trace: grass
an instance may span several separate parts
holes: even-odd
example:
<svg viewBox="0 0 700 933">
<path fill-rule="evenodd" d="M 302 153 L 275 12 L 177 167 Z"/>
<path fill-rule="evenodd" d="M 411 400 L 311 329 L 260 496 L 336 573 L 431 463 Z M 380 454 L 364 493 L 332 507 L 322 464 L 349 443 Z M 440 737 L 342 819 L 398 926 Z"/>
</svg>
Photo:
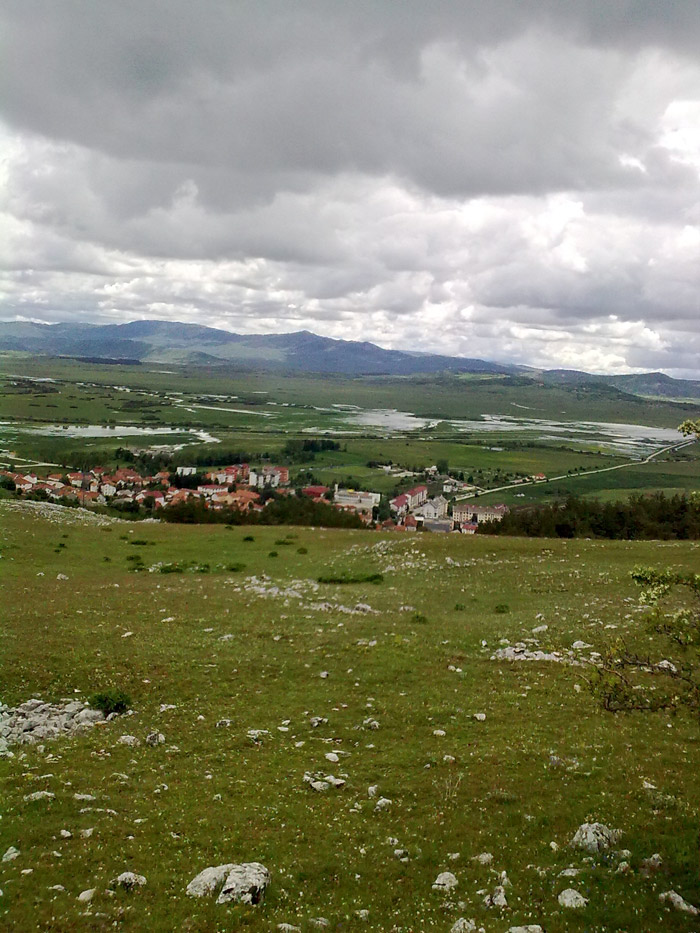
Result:
<svg viewBox="0 0 700 933">
<path fill-rule="evenodd" d="M 553 664 L 506 664 L 489 660 L 501 640 L 518 641 L 543 623 L 542 648 L 568 647 L 579 638 L 599 648 L 609 637 L 637 632 L 640 622 L 630 571 L 637 563 L 696 569 L 700 548 L 694 543 L 550 541 L 296 529 L 295 545 L 268 559 L 280 529 L 257 527 L 253 541 L 243 528 L 148 525 L 148 564 L 212 567 L 210 574 L 129 573 L 127 558 L 142 525 L 85 523 L 75 510 L 46 518 L 0 501 L 0 559 L 6 611 L 0 635 L 3 701 L 12 705 L 30 698 L 86 697 L 117 687 L 128 694 L 136 713 L 62 741 L 15 748 L 16 758 L 0 762 L 0 852 L 15 844 L 22 856 L 2 866 L 0 924 L 13 931 L 274 929 L 282 921 L 310 929 L 308 919 L 324 915 L 335 929 L 447 931 L 461 914 L 498 933 L 515 924 L 540 923 L 549 932 L 619 929 L 692 931 L 695 920 L 660 907 L 658 893 L 673 888 L 696 904 L 700 899 L 696 869 L 700 750 L 697 723 L 661 716 L 613 718 L 593 705 L 580 669 Z M 258 908 L 222 906 L 185 897 L 184 887 L 202 868 L 224 862 L 261 860 L 273 873 L 269 895 Z M 634 873 L 623 877 L 605 857 L 589 864 L 567 845 L 580 822 L 594 818 L 623 830 Z M 306 770 L 348 775 L 346 788 L 315 795 L 302 780 Z M 126 869 L 147 876 L 147 886 L 134 894 L 104 894 L 110 880 Z M 499 882 L 496 871 L 507 870 L 509 911 L 486 910 L 482 894 Z M 591 900 L 585 911 L 566 913 L 557 905 L 557 893 L 571 885 Z M 455 872 L 460 884 L 450 903 L 430 888 L 439 871 Z M 656 852 L 664 859 L 660 876 L 645 880 L 636 871 L 641 859 Z M 365 576 L 382 573 L 384 583 L 317 584 L 317 577 Z M 393 804 L 379 814 L 366 790 L 374 783 Z M 57 794 L 54 800 L 27 802 L 23 795 L 43 788 Z M 149 731 L 162 731 L 167 743 L 151 748 L 143 742 Z M 579 762 L 570 770 L 550 767 L 550 755 Z M 410 853 L 407 864 L 395 859 L 389 836 Z M 89 907 L 75 900 L 82 889 L 98 889 Z M 471 860 L 485 850 L 495 855 L 491 869 Z M 576 880 L 557 877 L 570 864 L 583 869 Z M 137 748 L 117 743 L 124 732 L 142 740 Z M 260 745 L 249 740 L 248 729 L 268 730 Z M 76 802 L 73 793 L 93 793 L 95 803 Z M 375 612 L 346 612 L 362 601 Z M 339 764 L 325 760 L 330 750 L 342 755 Z M 361 908 L 370 910 L 367 924 L 355 917 Z M 329 720 L 314 729 L 312 715 Z M 89 840 L 79 830 L 95 827 Z"/>
</svg>

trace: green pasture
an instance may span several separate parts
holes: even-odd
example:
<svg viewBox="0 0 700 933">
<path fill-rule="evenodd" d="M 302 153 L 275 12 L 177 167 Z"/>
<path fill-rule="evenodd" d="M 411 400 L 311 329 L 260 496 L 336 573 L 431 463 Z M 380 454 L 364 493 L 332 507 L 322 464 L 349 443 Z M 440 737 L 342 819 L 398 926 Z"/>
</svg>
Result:
<svg viewBox="0 0 700 933">
<path fill-rule="evenodd" d="M 697 722 L 661 714 L 614 717 L 598 708 L 586 689 L 585 669 L 553 663 L 506 663 L 490 659 L 501 644 L 531 637 L 544 649 L 567 649 L 579 638 L 599 651 L 613 637 L 638 638 L 643 624 L 630 571 L 638 563 L 697 570 L 700 547 L 694 543 L 552 541 L 432 535 L 113 522 L 100 525 L 80 512 L 4 500 L 0 502 L 0 567 L 5 611 L 0 629 L 1 700 L 12 706 L 35 695 L 53 701 L 119 686 L 131 695 L 134 713 L 67 739 L 14 748 L 15 758 L 0 760 L 0 853 L 15 845 L 21 856 L 0 866 L 0 925 L 12 931 L 273 930 L 282 922 L 312 931 L 312 918 L 326 917 L 332 930 L 448 931 L 460 915 L 495 933 L 537 922 L 549 933 L 620 930 L 694 931 L 697 920 L 661 906 L 658 894 L 673 888 L 694 904 L 700 902 L 697 862 L 700 744 Z M 262 861 L 273 878 L 264 904 L 252 909 L 187 898 L 184 887 L 204 867 L 236 861 Z M 588 859 L 568 845 L 579 823 L 593 819 L 624 831 L 618 847 L 629 849 L 630 874 L 617 874 L 621 854 Z M 346 787 L 317 795 L 304 781 L 305 771 L 346 777 Z M 109 893 L 111 880 L 127 869 L 147 876 L 147 886 L 133 893 Z M 484 896 L 499 883 L 501 870 L 508 873 L 507 910 L 484 907 Z M 382 583 L 317 585 L 318 576 L 383 574 Z M 557 895 L 572 886 L 590 900 L 581 912 L 559 908 Z M 431 889 L 441 871 L 455 872 L 459 886 L 449 898 Z M 658 851 L 662 870 L 649 879 L 639 874 L 640 861 Z M 149 748 L 143 740 L 154 729 L 164 734 L 166 744 Z M 24 796 L 45 789 L 56 798 L 31 803 Z M 368 787 L 392 802 L 378 813 Z M 472 860 L 482 851 L 494 854 L 491 867 Z M 249 729 L 268 730 L 258 745 L 247 736 Z M 124 733 L 138 737 L 138 748 L 118 743 Z M 97 890 L 89 905 L 76 900 L 89 887 Z M 162 564 L 178 565 L 182 573 L 160 573 Z M 575 879 L 560 876 L 568 867 L 581 870 Z M 92 802 L 77 801 L 74 793 L 95 795 Z M 329 720 L 313 729 L 312 716 Z"/>
</svg>

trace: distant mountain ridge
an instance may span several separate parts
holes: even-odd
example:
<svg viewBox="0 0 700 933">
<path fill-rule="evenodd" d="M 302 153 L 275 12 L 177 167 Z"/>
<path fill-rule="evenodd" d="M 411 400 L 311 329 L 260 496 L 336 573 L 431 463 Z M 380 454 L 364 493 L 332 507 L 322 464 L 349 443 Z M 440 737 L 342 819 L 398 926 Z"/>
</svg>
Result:
<svg viewBox="0 0 700 933">
<path fill-rule="evenodd" d="M 543 370 L 516 365 L 436 354 L 383 349 L 372 343 L 328 338 L 305 331 L 280 334 L 242 335 L 198 324 L 152 320 L 142 320 L 121 324 L 100 325 L 77 323 L 41 324 L 18 322 L 0 322 L 0 349 L 44 355 L 191 365 L 235 365 L 245 368 L 327 373 L 353 376 L 370 375 L 406 376 L 435 373 L 479 373 L 508 376 L 521 375 L 552 385 L 574 386 L 593 383 L 602 384 L 631 395 L 690 400 L 700 399 L 700 381 L 674 379 L 662 373 L 652 373 L 608 376 L 563 369 Z"/>
</svg>

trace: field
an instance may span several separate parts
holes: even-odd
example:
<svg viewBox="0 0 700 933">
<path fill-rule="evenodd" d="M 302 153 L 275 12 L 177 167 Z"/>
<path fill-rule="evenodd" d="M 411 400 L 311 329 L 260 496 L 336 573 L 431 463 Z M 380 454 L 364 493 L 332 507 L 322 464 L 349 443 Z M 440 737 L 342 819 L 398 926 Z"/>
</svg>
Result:
<svg viewBox="0 0 700 933">
<path fill-rule="evenodd" d="M 544 650 L 564 650 L 580 639 L 598 651 L 612 637 L 638 634 L 643 623 L 629 570 L 640 563 L 697 570 L 700 547 L 692 543 L 555 541 L 264 528 L 191 527 L 94 519 L 76 510 L 3 500 L 0 504 L 0 571 L 3 580 L 2 701 L 11 706 L 35 696 L 57 701 L 117 685 L 129 693 L 135 714 L 41 746 L 15 746 L 15 758 L 1 760 L 0 853 L 15 845 L 21 855 L 1 866 L 0 926 L 13 931 L 271 930 L 283 922 L 307 931 L 322 916 L 333 930 L 449 931 L 459 916 L 497 933 L 517 924 L 540 923 L 547 932 L 697 930 L 697 920 L 660 904 L 659 893 L 672 889 L 700 904 L 697 864 L 700 746 L 697 723 L 663 714 L 612 717 L 586 691 L 585 668 L 550 662 L 504 662 L 490 659 L 502 642 L 534 638 Z M 273 876 L 263 905 L 246 908 L 187 898 L 184 887 L 206 866 L 260 860 Z M 589 819 L 623 830 L 617 852 L 591 859 L 568 845 L 579 824 Z M 303 779 L 306 772 L 343 777 L 346 786 L 316 794 Z M 146 886 L 129 894 L 109 886 L 124 869 L 147 876 Z M 384 574 L 380 583 L 317 584 L 318 576 Z M 560 908 L 556 896 L 572 886 L 590 900 L 582 910 Z M 506 870 L 508 908 L 483 906 Z M 431 889 L 438 874 L 453 871 L 459 885 L 449 897 Z M 659 873 L 644 878 L 639 863 L 656 852 L 663 859 Z M 143 739 L 156 729 L 166 743 L 150 748 Z M 42 789 L 56 796 L 29 802 L 24 796 Z M 137 748 L 118 743 L 124 733 L 140 739 Z M 89 904 L 76 897 L 90 887 L 97 891 Z M 494 855 L 490 866 L 473 859 L 484 851 Z M 176 564 L 183 572 L 160 573 L 162 564 Z M 75 793 L 94 795 L 94 802 L 77 801 Z M 256 743 L 248 730 L 265 730 Z M 392 802 L 376 811 L 379 796 Z"/>
<path fill-rule="evenodd" d="M 225 457 L 224 451 L 240 451 L 254 460 L 284 460 L 283 446 L 290 440 L 329 435 L 342 447 L 293 464 L 297 481 L 362 486 L 391 495 L 402 483 L 380 467 L 391 461 L 404 472 L 418 472 L 440 462 L 484 490 L 495 489 L 536 472 L 559 478 L 556 490 L 604 497 L 641 489 L 675 491 L 697 488 L 700 472 L 697 446 L 683 451 L 683 461 L 640 462 L 650 454 L 681 440 L 675 429 L 681 420 L 697 413 L 694 407 L 632 397 L 604 387 L 553 387 L 511 378 L 443 376 L 395 378 L 268 374 L 228 369 L 92 364 L 63 359 L 30 358 L 8 353 L 0 355 L 0 465 L 80 468 L 84 465 L 116 466 L 120 447 L 171 450 L 174 464 L 187 464 L 193 456 Z M 552 495 L 554 483 L 545 489 L 530 486 L 522 497 L 517 490 L 494 494 L 513 505 Z M 624 464 L 631 468 L 581 478 L 577 474 Z"/>
</svg>

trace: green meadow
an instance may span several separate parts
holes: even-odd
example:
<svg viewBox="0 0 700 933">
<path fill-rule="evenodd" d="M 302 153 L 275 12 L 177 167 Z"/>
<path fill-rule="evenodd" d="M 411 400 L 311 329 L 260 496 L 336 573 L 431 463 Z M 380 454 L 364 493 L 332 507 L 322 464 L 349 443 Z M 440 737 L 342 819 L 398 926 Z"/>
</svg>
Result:
<svg viewBox="0 0 700 933">
<path fill-rule="evenodd" d="M 697 722 L 664 714 L 616 716 L 603 712 L 587 690 L 586 665 L 492 660 L 497 648 L 527 639 L 544 650 L 566 652 L 578 640 L 599 651 L 613 638 L 643 639 L 643 616 L 629 571 L 640 563 L 697 571 L 700 547 L 693 543 L 557 541 L 299 529 L 198 527 L 112 521 L 60 507 L 0 500 L 0 568 L 3 609 L 0 636 L 2 701 L 11 707 L 32 697 L 58 701 L 116 687 L 129 693 L 133 713 L 62 739 L 12 747 L 15 757 L 0 759 L 0 853 L 15 845 L 21 855 L 0 866 L 0 927 L 14 931 L 273 930 L 282 922 L 306 931 L 322 916 L 333 930 L 449 931 L 460 916 L 496 933 L 516 925 L 540 924 L 546 932 L 697 930 L 697 919 L 662 906 L 658 895 L 671 889 L 700 904 L 697 864 L 700 740 Z M 261 861 L 273 876 L 264 902 L 254 908 L 186 897 L 186 885 L 208 865 Z M 569 844 L 580 823 L 597 820 L 624 833 L 614 850 L 592 859 Z M 131 894 L 113 887 L 113 879 L 127 869 L 146 876 L 147 885 Z M 304 774 L 339 776 L 346 785 L 316 794 Z M 589 900 L 580 911 L 559 907 L 557 895 L 571 886 Z M 439 872 L 453 871 L 459 886 L 448 896 L 431 888 Z M 483 905 L 506 871 L 506 908 Z M 656 852 L 662 857 L 660 872 L 645 878 L 640 862 Z M 379 582 L 319 584 L 318 577 L 375 579 Z M 165 743 L 152 748 L 143 741 L 152 731 L 163 732 Z M 43 789 L 56 796 L 29 802 L 25 796 Z M 124 734 L 140 740 L 135 748 L 118 742 Z M 94 888 L 92 902 L 77 901 L 80 892 Z M 494 857 L 487 866 L 474 859 L 486 851 Z M 392 802 L 377 811 L 379 796 Z"/>
</svg>

